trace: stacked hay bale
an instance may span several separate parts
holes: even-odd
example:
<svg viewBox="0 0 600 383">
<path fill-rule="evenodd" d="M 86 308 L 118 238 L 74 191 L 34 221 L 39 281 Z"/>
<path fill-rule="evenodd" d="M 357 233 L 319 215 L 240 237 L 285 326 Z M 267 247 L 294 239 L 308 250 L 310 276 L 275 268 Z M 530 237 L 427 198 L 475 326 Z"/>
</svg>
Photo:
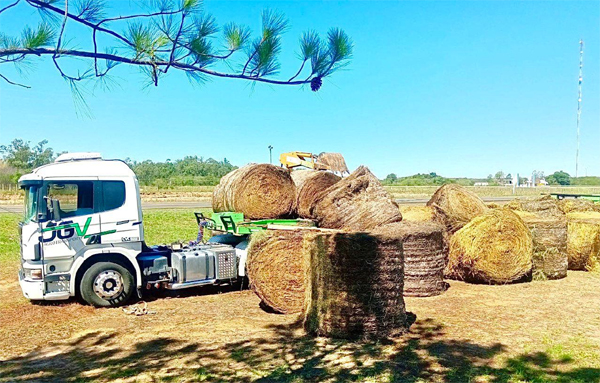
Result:
<svg viewBox="0 0 600 383">
<path fill-rule="evenodd" d="M 267 230 L 253 234 L 248 248 L 247 273 L 251 287 L 262 301 L 264 305 L 276 312 L 286 314 L 300 313 L 304 307 L 305 291 L 306 285 L 305 278 L 306 254 L 304 241 L 310 236 L 315 235 L 309 230 Z"/>
<path fill-rule="evenodd" d="M 568 199 L 562 199 L 557 202 L 559 209 L 565 214 L 569 213 L 582 212 L 600 212 L 600 204 L 594 203 L 593 201 L 582 199 L 577 198 L 577 199 L 570 198 Z"/>
<path fill-rule="evenodd" d="M 296 186 L 296 191 L 295 210 L 300 218 L 313 218 L 312 211 L 316 202 L 325 190 L 339 181 L 342 178 L 328 171 L 299 170 L 291 172 L 291 176 Z"/>
<path fill-rule="evenodd" d="M 578 213 L 571 213 L 567 214 L 568 226 L 568 240 L 567 244 L 568 266 L 570 270 L 600 270 L 600 213 L 594 212 L 580 212 Z"/>
<path fill-rule="evenodd" d="M 461 186 L 453 184 L 447 184 L 439 188 L 430 199 L 427 205 L 435 209 L 437 221 L 446 226 L 447 230 L 451 233 L 456 232 L 468 223 L 474 218 L 484 213 L 488 210 L 484 202 L 474 193 Z"/>
<path fill-rule="evenodd" d="M 433 207 L 429 206 L 421 206 L 405 205 L 401 205 L 400 210 L 402 214 L 402 221 L 421 222 L 430 222 L 435 220 L 435 211 Z"/>
<path fill-rule="evenodd" d="M 382 224 L 401 221 L 402 217 L 398 206 L 384 189 L 377 178 L 365 166 L 361 166 L 347 177 L 327 188 L 317 199 L 311 214 L 317 221 L 320 227 L 358 231 L 368 231 Z"/>
<path fill-rule="evenodd" d="M 381 226 L 375 229 L 372 233 L 397 238 L 403 242 L 404 266 L 404 287 L 403 292 L 404 296 L 417 297 L 425 297 L 438 295 L 446 291 L 448 285 L 443 279 L 444 269 L 447 259 L 447 254 L 444 248 L 443 226 L 432 222 L 413 222 L 404 221 Z"/>
<path fill-rule="evenodd" d="M 395 236 L 377 235 L 362 233 L 318 233 L 309 243 L 309 248 L 306 299 L 306 307 L 304 324 L 307 332 L 319 336 L 327 336 L 339 338 L 382 338 L 398 335 L 405 332 L 409 326 L 402 293 L 403 285 L 403 264 L 402 241 Z"/>
<path fill-rule="evenodd" d="M 548 195 L 533 199 L 525 200 L 515 199 L 506 204 L 506 207 L 515 211 L 521 211 L 535 213 L 542 216 L 556 217 L 564 216 L 558 205 L 557 200 Z"/>
<path fill-rule="evenodd" d="M 531 231 L 533 242 L 533 266 L 532 271 L 533 279 L 539 280 L 552 279 L 560 279 L 567 276 L 568 257 L 567 256 L 567 222 L 565 216 L 544 216 L 534 213 L 519 211 L 514 211 Z"/>
<path fill-rule="evenodd" d="M 502 284 L 516 281 L 524 277 L 531 271 L 532 265 L 533 242 L 530 231 L 516 214 L 507 209 L 495 209 L 475 218 L 452 236 L 450 242 L 449 259 L 445 271 L 446 276 L 465 281 L 495 284 Z"/>
<path fill-rule="evenodd" d="M 250 164 L 233 171 L 224 176 L 214 190 L 212 206 L 215 212 L 231 211 L 242 212 L 247 219 L 263 219 L 284 217 L 292 215 L 295 201 L 295 186 L 288 171 L 282 168 L 268 164 Z"/>
</svg>

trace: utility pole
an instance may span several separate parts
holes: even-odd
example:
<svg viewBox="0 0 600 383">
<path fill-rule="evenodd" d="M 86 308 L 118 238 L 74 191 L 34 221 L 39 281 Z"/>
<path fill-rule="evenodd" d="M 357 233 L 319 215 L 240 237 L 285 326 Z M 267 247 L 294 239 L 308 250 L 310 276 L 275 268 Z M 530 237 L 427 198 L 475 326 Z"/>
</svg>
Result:
<svg viewBox="0 0 600 383">
<path fill-rule="evenodd" d="M 578 95 L 577 118 L 577 138 L 576 161 L 576 166 L 575 177 L 578 177 L 579 160 L 580 142 L 580 120 L 581 112 L 582 90 L 582 83 L 583 77 L 582 78 L 583 59 L 583 51 L 584 43 L 582 39 L 580 39 L 580 54 L 579 67 L 578 90 Z"/>
<path fill-rule="evenodd" d="M 268 163 L 272 164 L 272 152 L 273 146 L 271 145 L 268 146 L 269 152 L 269 156 L 270 162 Z"/>
</svg>

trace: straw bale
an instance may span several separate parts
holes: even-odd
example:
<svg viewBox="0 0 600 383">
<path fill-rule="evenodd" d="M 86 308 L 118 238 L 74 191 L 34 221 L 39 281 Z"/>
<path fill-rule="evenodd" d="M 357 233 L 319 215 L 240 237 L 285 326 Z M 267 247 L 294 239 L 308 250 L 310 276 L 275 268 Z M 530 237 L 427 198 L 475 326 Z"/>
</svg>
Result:
<svg viewBox="0 0 600 383">
<path fill-rule="evenodd" d="M 568 257 L 567 254 L 567 222 L 565 217 L 555 217 L 543 216 L 535 213 L 515 211 L 521 218 L 525 224 L 531 231 L 533 242 L 533 270 L 532 268 L 533 279 L 539 280 L 554 279 L 560 279 L 567 276 Z"/>
<path fill-rule="evenodd" d="M 515 199 L 506 204 L 505 207 L 515 211 L 522 211 L 539 214 L 539 215 L 553 217 L 559 217 L 564 216 L 563 212 L 559 209 L 557 200 L 548 195 L 532 199 Z"/>
<path fill-rule="evenodd" d="M 449 260 L 445 270 L 446 276 L 464 281 L 497 284 L 508 283 L 519 280 L 531 271 L 532 265 L 533 241 L 529 230 L 518 216 L 508 209 L 495 209 L 475 218 L 468 224 L 454 234 L 450 240 Z"/>
<path fill-rule="evenodd" d="M 435 211 L 433 207 L 429 206 L 400 205 L 400 210 L 402 214 L 402 221 L 423 222 L 429 222 L 434 221 L 435 217 Z"/>
<path fill-rule="evenodd" d="M 557 202 L 559 209 L 565 214 L 569 213 L 580 212 L 600 212 L 600 204 L 594 203 L 593 201 L 577 198 L 578 199 L 570 198 L 568 199 L 562 199 Z"/>
<path fill-rule="evenodd" d="M 567 214 L 568 226 L 567 242 L 568 266 L 570 270 L 587 270 L 596 269 L 600 261 L 600 213 L 594 212 L 581 212 L 577 213 L 571 213 Z"/>
<path fill-rule="evenodd" d="M 437 221 L 444 225 L 450 233 L 454 233 L 465 225 L 475 217 L 484 213 L 488 210 L 484 202 L 474 193 L 464 187 L 454 184 L 447 184 L 439 188 L 430 199 L 427 204 L 435 209 L 435 216 Z"/>
<path fill-rule="evenodd" d="M 292 177 L 296 186 L 296 193 L 295 210 L 301 218 L 313 218 L 312 211 L 316 202 L 325 190 L 340 180 L 342 178 L 328 171 L 303 171 L 295 171 L 291 173 Z M 296 176 L 295 173 L 301 173 Z"/>
<path fill-rule="evenodd" d="M 304 306 L 305 290 L 305 253 L 303 242 L 306 237 L 312 235 L 310 231 L 304 230 L 267 230 L 252 234 L 250 243 L 248 248 L 247 273 L 252 289 L 267 307 L 278 313 L 289 314 L 301 312 Z"/>
<path fill-rule="evenodd" d="M 326 166 L 327 169 L 338 172 L 343 173 L 349 173 L 349 171 L 344 158 L 341 153 L 323 153 L 325 152 L 319 154 L 317 158 L 317 162 Z"/>
<path fill-rule="evenodd" d="M 309 263 L 307 277 L 306 305 L 304 325 L 306 330 L 313 335 L 352 339 L 361 338 L 365 339 L 390 337 L 404 333 L 409 326 L 402 293 L 403 285 L 403 263 L 402 242 L 397 238 L 361 233 L 321 233 L 315 235 L 314 240 L 309 242 Z"/>
<path fill-rule="evenodd" d="M 389 194 L 381 185 L 378 179 L 371 173 L 367 167 L 361 166 L 347 177 L 334 184 L 321 193 L 314 205 L 312 215 L 318 222 L 320 227 L 358 231 L 368 231 L 382 224 L 401 221 L 402 217 L 398 205 L 394 202 Z"/>
<path fill-rule="evenodd" d="M 447 290 L 448 285 L 443 279 L 444 268 L 447 261 L 447 254 L 445 250 L 443 234 L 444 229 L 441 225 L 431 222 L 414 222 L 402 221 L 381 226 L 373 230 L 374 234 L 388 235 L 393 238 L 397 238 L 403 242 L 404 262 L 404 287 L 403 292 L 404 296 L 419 297 L 424 297 L 438 295 Z"/>
<path fill-rule="evenodd" d="M 232 171 L 222 178 L 213 193 L 213 208 L 214 212 L 231 211 L 242 212 L 247 219 L 277 218 L 291 216 L 293 212 L 295 197 L 295 187 L 288 170 L 269 164 L 250 164 Z"/>
</svg>

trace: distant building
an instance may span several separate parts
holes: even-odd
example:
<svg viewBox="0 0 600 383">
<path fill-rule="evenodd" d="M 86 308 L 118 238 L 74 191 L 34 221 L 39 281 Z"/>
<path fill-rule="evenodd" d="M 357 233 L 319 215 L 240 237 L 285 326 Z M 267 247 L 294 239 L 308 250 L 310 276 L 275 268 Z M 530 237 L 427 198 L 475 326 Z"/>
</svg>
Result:
<svg viewBox="0 0 600 383">
<path fill-rule="evenodd" d="M 489 183 L 487 182 L 478 182 L 474 183 L 474 186 L 489 186 Z"/>
</svg>

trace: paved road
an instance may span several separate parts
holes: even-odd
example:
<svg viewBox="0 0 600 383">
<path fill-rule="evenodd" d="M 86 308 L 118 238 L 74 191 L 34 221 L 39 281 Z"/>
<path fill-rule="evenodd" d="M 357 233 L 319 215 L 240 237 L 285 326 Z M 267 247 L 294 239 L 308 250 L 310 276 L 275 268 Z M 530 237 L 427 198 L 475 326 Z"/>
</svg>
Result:
<svg viewBox="0 0 600 383">
<path fill-rule="evenodd" d="M 211 201 L 206 200 L 206 201 L 192 201 L 154 202 L 150 202 L 142 203 L 143 210 L 164 209 L 183 209 L 206 208 L 211 208 Z M 22 211 L 22 205 L 0 205 L 0 213 L 15 213 L 20 214 Z M 429 200 L 427 199 L 396 199 L 396 202 L 400 204 L 423 205 Z M 486 197 L 488 198 L 483 198 L 484 202 L 506 203 L 512 199 L 512 197 Z"/>
</svg>

